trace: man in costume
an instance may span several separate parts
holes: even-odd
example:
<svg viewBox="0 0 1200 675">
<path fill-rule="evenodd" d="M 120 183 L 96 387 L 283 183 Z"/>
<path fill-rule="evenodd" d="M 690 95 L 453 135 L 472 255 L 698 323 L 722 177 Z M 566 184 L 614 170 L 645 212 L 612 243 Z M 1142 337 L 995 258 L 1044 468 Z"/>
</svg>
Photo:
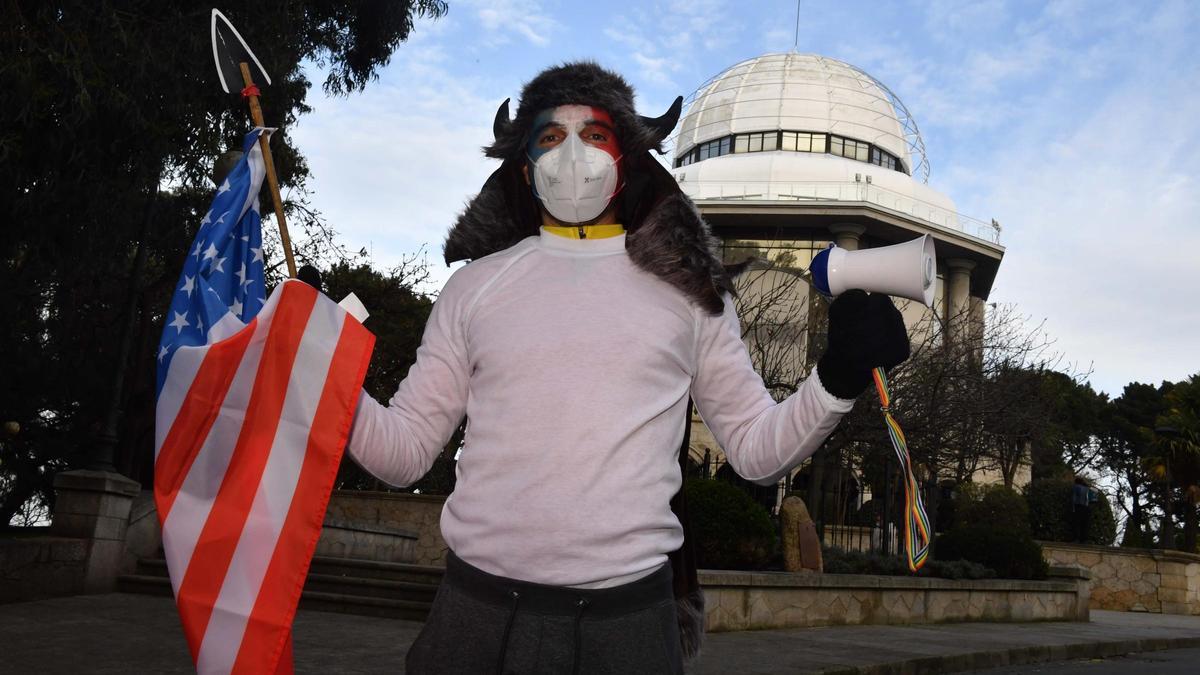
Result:
<svg viewBox="0 0 1200 675">
<path fill-rule="evenodd" d="M 421 478 L 465 415 L 468 421 L 453 494 L 446 501 L 440 525 L 449 548 L 446 573 L 425 627 L 408 652 L 409 673 L 682 673 L 683 651 L 694 651 L 702 626 L 686 626 L 683 649 L 667 556 L 682 546 L 682 527 L 669 504 L 682 485 L 678 459 L 691 397 L 739 475 L 770 485 L 817 449 L 870 381 L 872 366 L 894 367 L 909 355 L 904 323 L 887 297 L 847 292 L 830 307 L 829 347 L 811 376 L 786 401 L 775 402 L 752 367 L 732 304 L 733 285 L 705 223 L 669 173 L 651 156 L 678 121 L 681 101 L 656 120 L 635 114 L 632 89 L 618 76 L 586 61 L 548 69 L 526 84 L 514 119 L 504 102 L 494 123 L 495 141 L 484 153 L 503 162 L 451 229 L 444 248 L 446 261 L 472 260 L 452 275 L 433 307 L 415 363 L 386 408 L 363 394 L 349 444 L 350 455 L 368 472 L 396 486 Z"/>
</svg>

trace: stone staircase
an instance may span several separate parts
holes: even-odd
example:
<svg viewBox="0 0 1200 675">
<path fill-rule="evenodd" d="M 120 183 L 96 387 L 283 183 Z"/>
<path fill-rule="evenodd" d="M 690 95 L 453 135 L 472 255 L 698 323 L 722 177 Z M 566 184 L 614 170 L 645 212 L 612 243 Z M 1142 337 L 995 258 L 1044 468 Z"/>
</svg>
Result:
<svg viewBox="0 0 1200 675">
<path fill-rule="evenodd" d="M 440 567 L 335 557 L 314 556 L 299 603 L 301 609 L 335 612 L 414 620 L 425 620 L 444 570 Z M 118 591 L 170 596 L 172 593 L 165 559 L 158 557 L 139 560 L 135 573 L 119 576 Z"/>
</svg>

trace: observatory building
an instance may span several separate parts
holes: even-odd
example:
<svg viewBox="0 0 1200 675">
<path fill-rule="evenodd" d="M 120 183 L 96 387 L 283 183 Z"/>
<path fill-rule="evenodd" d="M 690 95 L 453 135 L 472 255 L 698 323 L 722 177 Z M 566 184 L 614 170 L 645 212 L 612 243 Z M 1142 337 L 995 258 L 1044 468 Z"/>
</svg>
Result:
<svg viewBox="0 0 1200 675">
<path fill-rule="evenodd" d="M 849 64 L 817 54 L 781 53 L 760 56 L 735 64 L 704 83 L 690 96 L 671 155 L 671 172 L 722 241 L 726 262 L 738 262 L 754 256 L 759 262 L 739 281 L 739 310 L 749 348 L 768 385 L 797 381 L 807 373 L 823 350 L 825 301 L 811 293 L 801 275 L 815 254 L 832 242 L 851 250 L 902 243 L 929 233 L 935 239 L 938 284 L 934 309 L 898 299 L 914 340 L 948 340 L 982 330 L 986 302 L 1004 252 L 997 222 L 983 222 L 959 214 L 952 199 L 927 185 L 930 167 L 916 121 L 898 97 L 877 79 Z M 694 417 L 691 445 L 692 462 L 721 465 L 720 448 L 698 419 Z"/>
</svg>

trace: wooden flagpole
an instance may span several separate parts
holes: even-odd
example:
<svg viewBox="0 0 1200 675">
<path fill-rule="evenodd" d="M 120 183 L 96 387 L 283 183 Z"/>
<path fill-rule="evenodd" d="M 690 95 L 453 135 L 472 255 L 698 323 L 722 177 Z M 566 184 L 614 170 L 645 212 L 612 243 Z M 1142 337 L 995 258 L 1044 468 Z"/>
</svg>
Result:
<svg viewBox="0 0 1200 675">
<path fill-rule="evenodd" d="M 267 179 L 274 206 L 274 210 L 280 234 L 289 275 L 292 279 L 297 277 L 297 270 L 293 255 L 292 247 L 286 224 L 277 177 L 274 166 L 267 135 L 263 134 L 259 138 L 260 147 L 263 154 Z M 253 121 L 256 127 L 265 127 L 257 93 L 244 93 L 248 100 Z M 255 86 L 248 63 L 240 61 L 239 65 L 245 87 L 249 89 Z"/>
</svg>

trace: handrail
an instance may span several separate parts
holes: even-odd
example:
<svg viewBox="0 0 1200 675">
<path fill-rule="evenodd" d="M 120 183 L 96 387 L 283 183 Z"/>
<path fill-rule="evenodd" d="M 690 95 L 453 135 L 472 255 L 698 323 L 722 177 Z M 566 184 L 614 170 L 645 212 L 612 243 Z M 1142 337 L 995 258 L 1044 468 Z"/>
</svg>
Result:
<svg viewBox="0 0 1200 675">
<path fill-rule="evenodd" d="M 996 245 L 1000 245 L 1000 226 L 994 220 L 990 223 L 957 212 L 939 205 L 871 183 L 855 181 L 808 181 L 804 182 L 752 180 L 680 180 L 679 186 L 689 198 L 699 203 L 715 200 L 746 200 L 782 202 L 807 202 L 848 201 L 865 202 L 888 208 L 938 227 L 953 230 Z"/>
</svg>

